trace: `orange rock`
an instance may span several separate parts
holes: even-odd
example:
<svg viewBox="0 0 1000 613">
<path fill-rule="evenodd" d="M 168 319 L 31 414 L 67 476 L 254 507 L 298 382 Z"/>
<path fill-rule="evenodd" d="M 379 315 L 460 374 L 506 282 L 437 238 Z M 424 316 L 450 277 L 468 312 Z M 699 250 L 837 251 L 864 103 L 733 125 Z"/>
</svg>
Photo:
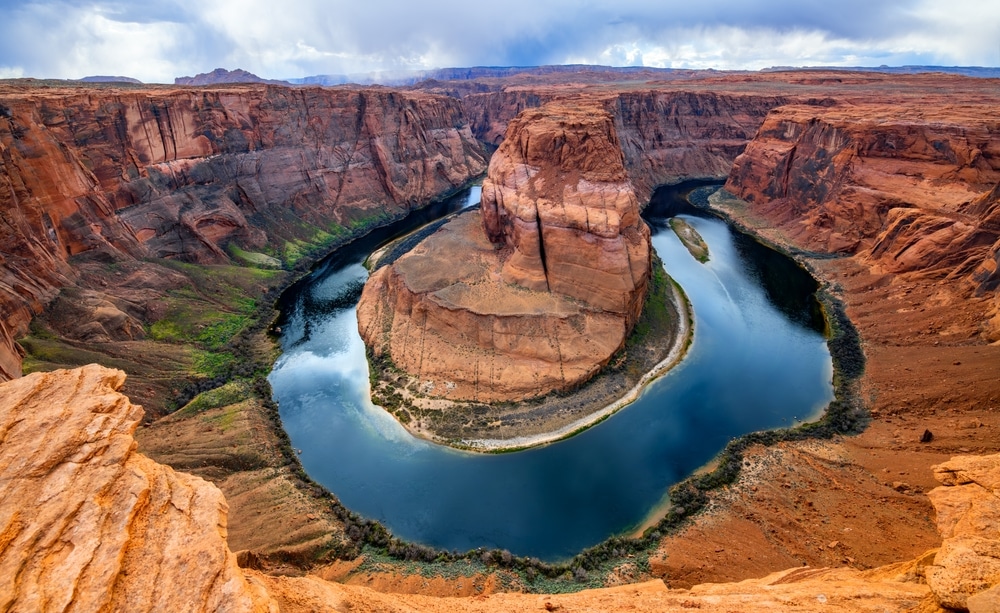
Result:
<svg viewBox="0 0 1000 613">
<path fill-rule="evenodd" d="M 879 104 L 869 102 L 821 107 L 789 104 L 771 113 L 743 154 L 736 161 L 726 187 L 783 230 L 796 243 L 817 250 L 861 255 L 877 271 L 946 280 L 960 294 L 993 295 L 1000 284 L 996 271 L 1000 250 L 1000 211 L 997 204 L 1000 175 L 1000 133 L 991 117 L 992 101 L 974 101 L 963 104 L 931 99 L 921 103 Z M 986 340 L 1000 340 L 1000 325 L 984 325 Z M 994 313 L 1000 313 L 1000 298 L 996 298 Z"/>
<path fill-rule="evenodd" d="M 130 611 L 276 611 L 276 607 L 258 581 L 246 579 L 226 545 L 226 504 L 219 489 L 202 479 L 176 472 L 135 452 L 133 435 L 143 411 L 116 391 L 124 383 L 125 373 L 93 365 L 74 370 L 35 374 L 4 384 L 0 396 L 0 431 L 4 432 L 0 455 L 0 527 L 2 539 L 0 606 L 4 611 L 97 610 Z"/>
<path fill-rule="evenodd" d="M 483 185 L 482 205 L 484 228 L 491 241 L 511 252 L 502 269 L 503 280 L 537 291 L 549 291 L 574 297 L 602 310 L 625 314 L 629 329 L 640 313 L 650 268 L 649 231 L 639 217 L 639 204 L 625 173 L 624 159 L 611 116 L 595 104 L 554 103 L 524 112 L 509 125 L 507 137 L 491 161 L 489 174 Z"/>
<path fill-rule="evenodd" d="M 508 136 L 491 161 L 489 175 L 483 186 L 482 227 L 478 227 L 479 215 L 464 215 L 448 224 L 396 262 L 374 273 L 363 291 L 358 309 L 361 336 L 377 355 L 388 354 L 396 366 L 425 382 L 427 394 L 457 399 L 488 401 L 522 399 L 572 387 L 589 379 L 620 349 L 641 311 L 648 284 L 651 262 L 648 229 L 639 217 L 638 202 L 626 176 L 612 118 L 598 103 L 555 103 L 525 113 L 509 125 Z"/>
<path fill-rule="evenodd" d="M 997 588 L 1000 584 L 1000 457 L 995 456 L 957 456 L 945 463 L 934 467 L 935 477 L 944 485 L 927 493 L 937 511 L 938 528 L 944 540 L 932 566 L 926 567 L 927 582 L 942 605 L 954 609 L 973 609 L 968 601 L 975 595 L 991 591 L 991 595 L 982 595 L 979 600 L 992 602 L 995 610 Z"/>
</svg>

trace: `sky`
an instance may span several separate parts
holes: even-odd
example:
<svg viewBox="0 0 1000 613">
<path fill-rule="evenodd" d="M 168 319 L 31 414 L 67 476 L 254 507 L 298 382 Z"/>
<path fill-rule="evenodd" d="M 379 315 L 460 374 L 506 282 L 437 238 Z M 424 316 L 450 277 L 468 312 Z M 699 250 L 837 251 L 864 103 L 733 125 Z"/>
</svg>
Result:
<svg viewBox="0 0 1000 613">
<path fill-rule="evenodd" d="M 502 0 L 485 4 L 463 0 L 111 0 L 0 0 L 0 78 L 25 77 L 74 79 L 92 75 L 123 75 L 151 83 L 172 83 L 174 78 L 225 68 L 246 70 L 272 79 L 469 66 L 522 66 L 575 63 L 676 68 L 757 69 L 774 66 L 872 66 L 889 65 L 1000 66 L 1000 0 Z"/>
</svg>

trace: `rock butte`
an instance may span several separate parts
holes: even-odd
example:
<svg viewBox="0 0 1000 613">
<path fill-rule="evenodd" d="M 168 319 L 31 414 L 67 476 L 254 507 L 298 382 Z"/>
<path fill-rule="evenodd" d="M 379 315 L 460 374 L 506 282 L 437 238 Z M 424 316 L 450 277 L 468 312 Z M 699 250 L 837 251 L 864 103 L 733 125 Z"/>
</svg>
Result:
<svg viewBox="0 0 1000 613">
<path fill-rule="evenodd" d="M 0 385 L 0 486 L 2 539 L 0 606 L 6 611 L 220 611 L 277 612 L 367 610 L 394 611 L 502 611 L 539 609 L 585 611 L 686 611 L 694 608 L 769 611 L 777 607 L 802 611 L 938 610 L 940 605 L 977 612 L 997 610 L 1000 600 L 1000 456 L 959 456 L 933 469 L 942 486 L 930 492 L 944 541 L 941 547 L 916 559 L 866 571 L 800 567 L 737 583 L 696 585 L 690 589 L 667 589 L 660 580 L 558 596 L 509 593 L 452 598 L 380 593 L 367 588 L 330 583 L 316 576 L 274 577 L 240 567 L 226 544 L 227 506 L 220 491 L 208 482 L 162 466 L 136 452 L 132 436 L 142 410 L 117 391 L 124 381 L 123 373 L 94 365 L 75 370 L 38 373 Z"/>
<path fill-rule="evenodd" d="M 461 215 L 393 263 L 378 269 L 367 282 L 358 306 L 359 330 L 376 357 L 388 353 L 394 365 L 420 380 L 426 394 L 454 399 L 484 401 L 519 400 L 577 386 L 589 379 L 620 349 L 641 312 L 651 270 L 650 232 L 639 216 L 639 205 L 624 168 L 624 159 L 611 116 L 599 103 L 558 102 L 523 112 L 509 124 L 504 142 L 492 158 L 483 188 L 481 213 Z"/>
</svg>

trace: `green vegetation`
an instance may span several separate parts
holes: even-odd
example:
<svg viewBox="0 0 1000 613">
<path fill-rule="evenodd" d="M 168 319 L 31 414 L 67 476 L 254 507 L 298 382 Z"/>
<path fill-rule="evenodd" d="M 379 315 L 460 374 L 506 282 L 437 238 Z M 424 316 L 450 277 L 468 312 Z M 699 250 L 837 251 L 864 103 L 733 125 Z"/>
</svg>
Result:
<svg viewBox="0 0 1000 613">
<path fill-rule="evenodd" d="M 670 219 L 669 224 L 672 229 L 689 252 L 695 259 L 702 263 L 707 263 L 709 260 L 709 252 L 708 245 L 696 230 L 692 226 L 682 219 L 674 217 Z"/>
<path fill-rule="evenodd" d="M 377 227 L 395 220 L 398 216 L 384 210 L 380 210 L 369 215 L 349 220 L 344 225 L 332 224 L 325 229 L 301 223 L 294 238 L 286 238 L 281 248 L 281 254 L 285 267 L 289 269 L 297 269 L 301 264 L 312 260 L 367 233 Z"/>
<path fill-rule="evenodd" d="M 658 255 L 654 252 L 652 256 L 652 272 L 648 291 L 640 317 L 626 342 L 626 350 L 642 345 L 652 336 L 656 337 L 668 334 L 675 326 L 669 305 L 671 301 L 670 293 L 671 279 L 667 274 Z"/>
<path fill-rule="evenodd" d="M 192 350 L 194 370 L 196 374 L 215 379 L 224 378 L 236 365 L 236 358 L 232 353 L 226 352 L 220 352 L 206 351 L 194 349 Z"/>
<path fill-rule="evenodd" d="M 235 380 L 227 383 L 219 387 L 199 394 L 178 411 L 178 415 L 190 416 L 213 409 L 237 404 L 252 397 L 252 387 L 250 382 L 246 380 Z"/>
<path fill-rule="evenodd" d="M 54 337 L 50 332 L 46 331 L 40 335 L 33 335 L 22 338 L 18 342 L 26 350 L 26 355 L 23 361 L 22 368 L 24 374 L 67 367 L 71 368 L 97 362 L 109 367 L 125 370 L 132 365 L 127 360 L 111 358 L 100 352 L 78 346 Z"/>
<path fill-rule="evenodd" d="M 276 269 L 281 268 L 282 264 L 280 260 L 264 253 L 246 251 L 242 249 L 233 242 L 227 248 L 227 252 L 233 257 L 250 265 L 265 268 L 272 268 Z"/>
<path fill-rule="evenodd" d="M 203 421 L 225 432 L 235 425 L 239 416 L 247 409 L 243 401 L 236 400 L 218 407 L 222 410 L 201 417 Z M 235 469 L 242 470 L 264 467 L 266 463 L 256 454 L 244 452 L 237 452 L 233 454 L 237 459 Z"/>
</svg>

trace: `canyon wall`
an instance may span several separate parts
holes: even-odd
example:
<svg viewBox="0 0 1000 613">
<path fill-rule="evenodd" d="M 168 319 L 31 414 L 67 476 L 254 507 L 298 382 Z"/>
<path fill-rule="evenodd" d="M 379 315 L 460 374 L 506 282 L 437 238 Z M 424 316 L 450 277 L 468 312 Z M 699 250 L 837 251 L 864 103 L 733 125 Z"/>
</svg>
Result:
<svg viewBox="0 0 1000 613">
<path fill-rule="evenodd" d="M 397 261 L 376 271 L 367 283 L 358 307 L 360 333 L 376 356 L 389 355 L 396 366 L 423 381 L 438 382 L 430 393 L 455 399 L 487 401 L 520 399 L 571 388 L 589 379 L 620 349 L 642 310 L 651 271 L 650 232 L 639 216 L 639 203 L 628 179 L 613 117 L 594 101 L 561 101 L 525 111 L 508 125 L 506 138 L 493 157 L 483 187 L 481 217 L 468 215 L 453 221 Z"/>
<path fill-rule="evenodd" d="M 726 178 L 733 161 L 742 151 L 772 109 L 792 101 L 812 101 L 817 104 L 826 104 L 827 100 L 771 94 L 720 93 L 713 91 L 670 90 L 669 86 L 662 89 L 647 89 L 610 93 L 594 92 L 585 95 L 601 102 L 614 118 L 616 131 L 624 157 L 624 164 L 640 201 L 644 204 L 657 186 L 693 178 Z M 510 122 L 521 112 L 567 96 L 565 89 L 509 87 L 501 91 L 466 95 L 462 99 L 462 106 L 476 136 L 487 143 L 499 145 Z"/>
<path fill-rule="evenodd" d="M 607 102 L 608 109 L 614 115 L 629 177 L 641 202 L 645 205 L 658 185 L 677 183 L 688 179 L 703 178 L 726 179 L 733 162 L 752 138 L 770 111 L 795 98 L 768 94 L 749 94 L 653 90 L 621 93 Z"/>
<path fill-rule="evenodd" d="M 3 260 L 0 264 L 0 378 L 17 377 L 21 361 L 11 338 L 24 333 L 32 316 L 76 277 L 70 258 L 99 256 L 105 259 L 169 258 L 208 264 L 228 261 L 234 247 L 251 252 L 265 251 L 292 264 L 301 246 L 333 241 L 399 215 L 456 189 L 485 170 L 485 153 L 465 122 L 458 101 L 429 94 L 350 89 L 299 89 L 249 85 L 212 89 L 93 90 L 80 88 L 6 87 L 0 93 L 0 207 Z"/>
<path fill-rule="evenodd" d="M 1000 251 L 1000 123 L 992 115 L 992 104 L 973 100 L 960 104 L 945 100 L 930 99 L 902 104 L 846 104 L 825 108 L 790 105 L 774 111 L 734 165 L 726 187 L 749 204 L 799 245 L 825 253 L 857 254 L 877 271 L 944 282 L 965 294 L 994 300 L 1000 281 L 997 264 Z M 983 327 L 987 339 L 1000 340 L 1000 315 Z"/>
</svg>

